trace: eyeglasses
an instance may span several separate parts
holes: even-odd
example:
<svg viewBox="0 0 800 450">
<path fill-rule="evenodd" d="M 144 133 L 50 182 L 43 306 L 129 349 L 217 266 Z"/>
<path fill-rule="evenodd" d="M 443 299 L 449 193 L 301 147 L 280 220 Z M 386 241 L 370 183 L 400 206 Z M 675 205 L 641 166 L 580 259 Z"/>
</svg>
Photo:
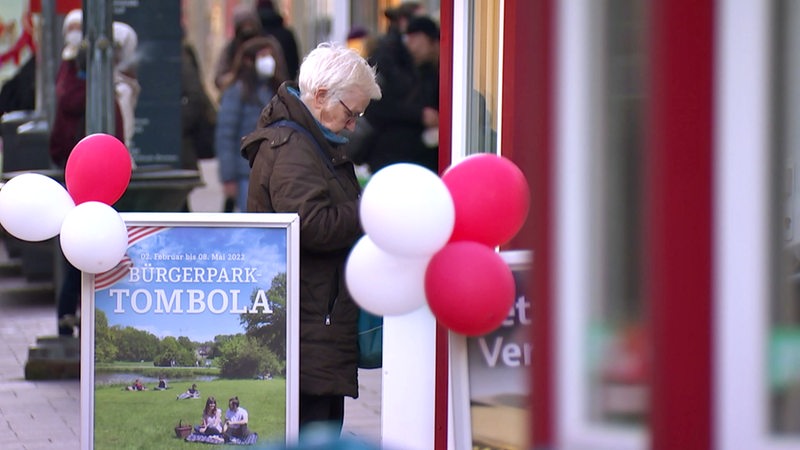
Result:
<svg viewBox="0 0 800 450">
<path fill-rule="evenodd" d="M 342 100 L 338 100 L 340 104 L 344 107 L 349 117 L 348 118 L 348 122 L 351 120 L 355 121 L 356 120 L 364 115 L 364 112 L 356 113 L 353 112 Z"/>
</svg>

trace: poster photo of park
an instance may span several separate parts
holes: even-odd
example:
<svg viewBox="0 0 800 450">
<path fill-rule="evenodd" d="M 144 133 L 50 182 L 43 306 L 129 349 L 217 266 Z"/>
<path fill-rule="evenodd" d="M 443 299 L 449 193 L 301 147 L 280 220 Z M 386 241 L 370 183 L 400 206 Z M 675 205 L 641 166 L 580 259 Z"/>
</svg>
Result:
<svg viewBox="0 0 800 450">
<path fill-rule="evenodd" d="M 248 445 L 286 442 L 296 424 L 291 423 L 296 412 L 297 346 L 293 280 L 297 271 L 290 238 L 294 221 L 270 225 L 229 222 L 227 216 L 220 221 L 138 224 L 126 219 L 130 243 L 124 259 L 112 270 L 91 276 L 84 273 L 84 293 L 90 284 L 93 331 L 91 371 L 82 366 L 82 383 L 90 380 L 91 400 L 85 401 L 91 409 L 86 425 L 93 449 L 144 448 L 194 448 L 201 444 Z M 204 414 L 223 418 L 247 416 L 246 430 L 203 428 Z"/>
</svg>

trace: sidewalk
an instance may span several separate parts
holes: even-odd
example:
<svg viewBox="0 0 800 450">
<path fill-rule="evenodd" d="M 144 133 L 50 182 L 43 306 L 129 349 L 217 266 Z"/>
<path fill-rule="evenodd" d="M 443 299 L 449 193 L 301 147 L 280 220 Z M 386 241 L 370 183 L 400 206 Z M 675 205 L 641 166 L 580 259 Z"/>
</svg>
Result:
<svg viewBox="0 0 800 450">
<path fill-rule="evenodd" d="M 29 347 L 35 345 L 37 338 L 56 335 L 55 300 L 51 289 L 18 285 L 18 281 L 0 277 L 0 386 L 0 437 L 0 450 L 79 449 L 81 424 L 80 403 L 80 384 L 79 380 L 25 381 L 24 371 Z M 381 389 L 381 370 L 363 370 L 359 372 L 360 396 L 356 401 L 347 397 L 345 405 L 346 416 L 342 436 L 377 444 L 380 439 Z M 216 173 L 216 160 L 202 162 L 201 169 L 206 186 L 195 190 L 190 197 L 190 207 L 197 212 L 221 211 L 222 196 Z"/>
</svg>

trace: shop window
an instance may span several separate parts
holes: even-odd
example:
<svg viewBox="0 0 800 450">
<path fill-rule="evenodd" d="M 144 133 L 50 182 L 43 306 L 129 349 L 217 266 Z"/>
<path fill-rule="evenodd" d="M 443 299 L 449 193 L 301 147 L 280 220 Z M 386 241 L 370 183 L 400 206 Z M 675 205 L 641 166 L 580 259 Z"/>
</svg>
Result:
<svg viewBox="0 0 800 450">
<path fill-rule="evenodd" d="M 800 6 L 799 2 L 781 0 L 775 3 L 775 80 L 773 100 L 776 107 L 774 142 L 776 166 L 773 189 L 775 226 L 774 263 L 778 270 L 771 270 L 773 292 L 769 306 L 769 332 L 766 342 L 766 378 L 764 387 L 767 391 L 770 430 L 771 434 L 800 437 L 800 186 L 797 173 L 800 161 L 800 103 Z"/>
<path fill-rule="evenodd" d="M 465 154 L 486 153 L 497 153 L 497 135 L 500 106 L 499 77 L 501 50 L 500 46 L 501 26 L 501 2 L 486 0 L 470 0 L 468 8 L 469 13 L 467 53 L 467 76 L 465 97 L 466 129 Z"/>
<path fill-rule="evenodd" d="M 589 253 L 593 259 L 595 294 L 589 299 L 588 350 L 589 416 L 591 421 L 607 425 L 644 426 L 648 409 L 648 378 L 649 344 L 645 318 L 646 301 L 642 293 L 642 208 L 643 196 L 644 114 L 647 97 L 643 84 L 646 59 L 644 2 L 633 0 L 606 0 L 600 10 L 602 44 L 598 45 L 601 71 L 595 80 L 601 91 L 599 112 L 595 125 L 599 141 L 593 184 L 596 224 L 593 228 L 595 246 Z"/>
</svg>

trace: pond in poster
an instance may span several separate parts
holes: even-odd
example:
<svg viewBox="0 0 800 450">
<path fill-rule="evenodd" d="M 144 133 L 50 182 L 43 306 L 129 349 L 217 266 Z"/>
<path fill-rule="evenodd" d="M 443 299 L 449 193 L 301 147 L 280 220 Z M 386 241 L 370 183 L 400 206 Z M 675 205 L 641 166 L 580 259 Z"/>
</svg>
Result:
<svg viewBox="0 0 800 450">
<path fill-rule="evenodd" d="M 248 418 L 248 434 L 230 438 L 236 443 L 283 441 L 286 433 L 287 315 L 287 233 L 281 228 L 183 227 L 129 226 L 129 246 L 126 256 L 117 268 L 95 277 L 95 374 L 128 372 L 136 379 L 151 381 L 139 387 L 132 384 L 95 384 L 94 439 L 95 448 L 164 448 L 178 444 L 176 425 L 200 425 L 208 399 L 213 397 L 224 419 L 229 412 L 229 400 L 235 398 L 239 401 L 238 415 L 246 411 Z M 188 437 L 196 442 L 219 443 L 225 438 L 194 433 Z M 166 389 L 157 389 L 162 380 Z"/>
</svg>

